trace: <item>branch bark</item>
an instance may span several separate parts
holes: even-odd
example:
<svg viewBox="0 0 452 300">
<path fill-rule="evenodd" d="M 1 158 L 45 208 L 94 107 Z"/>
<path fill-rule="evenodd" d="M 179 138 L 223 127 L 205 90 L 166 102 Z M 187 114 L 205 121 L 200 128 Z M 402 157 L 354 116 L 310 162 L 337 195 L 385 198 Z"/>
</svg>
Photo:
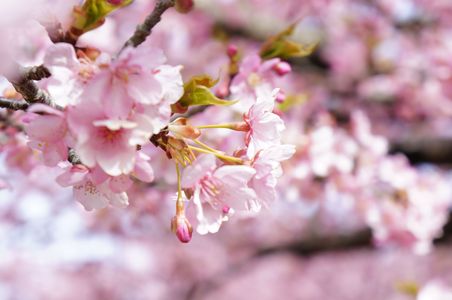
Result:
<svg viewBox="0 0 452 300">
<path fill-rule="evenodd" d="M 161 21 L 161 17 L 166 10 L 175 5 L 175 0 L 157 0 L 153 11 L 147 16 L 145 20 L 142 24 L 138 25 L 133 35 L 124 45 L 120 52 L 127 47 L 131 46 L 136 47 L 143 43 L 151 33 L 153 28 Z"/>
<path fill-rule="evenodd" d="M 8 99 L 4 98 L 0 98 L 0 106 L 1 108 L 5 108 L 13 110 L 27 110 L 30 105 L 29 103 L 23 100 Z"/>
<path fill-rule="evenodd" d="M 40 89 L 34 81 L 39 80 L 52 76 L 50 72 L 45 66 L 41 65 L 40 66 L 25 68 L 18 66 L 19 70 L 19 74 L 12 78 L 7 78 L 13 85 L 17 92 L 21 94 L 26 102 L 30 104 L 39 103 L 45 104 L 55 108 L 57 107 L 49 95 L 44 91 Z"/>
</svg>

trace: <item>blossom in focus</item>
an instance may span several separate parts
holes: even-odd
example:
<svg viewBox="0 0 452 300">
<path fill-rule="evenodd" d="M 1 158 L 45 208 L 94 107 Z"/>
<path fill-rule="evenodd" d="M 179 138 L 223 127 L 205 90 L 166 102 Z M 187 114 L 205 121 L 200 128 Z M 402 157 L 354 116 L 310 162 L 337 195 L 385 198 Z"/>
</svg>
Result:
<svg viewBox="0 0 452 300">
<path fill-rule="evenodd" d="M 93 78 L 95 74 L 99 72 L 99 66 L 106 57 L 99 57 L 94 60 L 86 55 L 83 51 L 79 51 L 79 58 L 72 45 L 65 43 L 51 44 L 47 49 L 44 58 L 44 65 L 48 68 L 52 75 L 50 78 L 41 81 L 40 85 L 44 86 L 55 101 L 55 103 L 63 107 L 76 104 L 80 101 L 80 97 L 87 82 Z"/>
<path fill-rule="evenodd" d="M 69 128 L 75 138 L 75 142 L 74 149 L 79 156 L 83 164 L 91 168 L 99 165 L 109 176 L 118 176 L 122 174 L 128 174 L 133 171 L 135 164 L 137 146 L 147 144 L 153 130 L 152 125 L 145 116 L 135 115 L 128 119 L 109 119 L 105 108 L 98 99 L 84 98 L 82 102 L 77 105 L 68 108 L 68 120 Z"/>
<path fill-rule="evenodd" d="M 251 167 L 242 165 L 224 165 L 218 167 L 214 157 L 210 155 L 203 155 L 197 159 L 195 163 L 184 170 L 182 184 L 182 188 L 193 190 L 193 204 L 195 205 L 196 215 L 198 221 L 197 230 L 198 234 L 216 233 L 219 229 L 223 221 L 227 221 L 230 214 L 237 212 L 253 212 L 258 208 L 256 194 L 252 189 L 248 187 L 248 183 L 257 172 Z"/>
<path fill-rule="evenodd" d="M 277 90 L 275 90 L 271 93 L 263 90 L 258 95 L 256 103 L 252 105 L 247 114 L 244 115 L 244 120 L 249 127 L 246 137 L 247 153 L 248 157 L 253 157 L 258 151 L 266 148 L 272 145 L 276 145 L 280 144 L 281 137 L 281 133 L 285 128 L 284 123 L 280 117 L 273 112 Z"/>
<path fill-rule="evenodd" d="M 135 48 L 127 48 L 122 51 L 119 57 L 99 72 L 88 84 L 86 88 L 86 92 L 92 98 L 100 99 L 106 108 L 105 112 L 109 118 L 126 118 L 135 104 L 150 105 L 167 105 L 176 102 L 181 96 L 183 92 L 183 85 L 180 73 L 180 67 L 171 67 L 163 64 L 166 60 L 163 52 L 159 49 L 147 47 L 145 44 Z"/>
<path fill-rule="evenodd" d="M 267 206 L 276 200 L 276 190 L 277 180 L 283 175 L 283 171 L 281 167 L 281 162 L 290 159 L 295 152 L 295 146 L 291 145 L 274 145 L 262 150 L 258 152 L 254 158 L 251 166 L 256 170 L 256 173 L 250 181 L 249 185 L 256 193 L 259 206 L 262 202 L 263 205 Z"/>
</svg>

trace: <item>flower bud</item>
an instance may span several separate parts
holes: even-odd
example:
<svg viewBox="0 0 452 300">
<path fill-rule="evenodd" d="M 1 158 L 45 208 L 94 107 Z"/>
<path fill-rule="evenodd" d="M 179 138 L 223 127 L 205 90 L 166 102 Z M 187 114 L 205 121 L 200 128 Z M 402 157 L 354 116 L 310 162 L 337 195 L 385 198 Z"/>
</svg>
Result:
<svg viewBox="0 0 452 300">
<path fill-rule="evenodd" d="M 278 103 L 283 103 L 285 101 L 286 97 L 285 93 L 283 91 L 279 90 L 276 96 L 275 101 Z"/>
<path fill-rule="evenodd" d="M 168 127 L 169 131 L 175 135 L 176 136 L 182 138 L 192 139 L 196 139 L 201 135 L 201 131 L 199 129 L 188 124 L 188 120 L 185 118 L 179 118 L 174 121 L 170 123 Z"/>
<path fill-rule="evenodd" d="M 231 45 L 228 45 L 227 49 L 227 53 L 228 57 L 232 59 L 233 58 L 237 55 L 238 51 L 238 49 L 236 45 L 233 44 L 229 44 Z"/>
<path fill-rule="evenodd" d="M 192 0 L 176 0 L 176 2 L 175 7 L 178 12 L 183 13 L 187 13 L 193 9 L 194 5 L 194 1 Z"/>
<path fill-rule="evenodd" d="M 230 127 L 232 128 L 230 129 L 238 131 L 242 131 L 246 132 L 250 130 L 250 126 L 248 122 L 244 121 L 240 122 L 239 122 L 232 124 L 234 125 Z"/>
<path fill-rule="evenodd" d="M 191 240 L 192 236 L 193 229 L 191 225 L 187 219 L 184 215 L 177 215 L 172 218 L 171 223 L 171 228 L 172 232 L 176 234 L 177 238 L 183 243 L 187 243 Z"/>
<path fill-rule="evenodd" d="M 108 3 L 114 5 L 118 5 L 122 4 L 123 0 L 107 0 Z"/>
<path fill-rule="evenodd" d="M 273 66 L 273 70 L 280 76 L 283 76 L 291 72 L 291 67 L 289 63 L 282 61 Z"/>
</svg>

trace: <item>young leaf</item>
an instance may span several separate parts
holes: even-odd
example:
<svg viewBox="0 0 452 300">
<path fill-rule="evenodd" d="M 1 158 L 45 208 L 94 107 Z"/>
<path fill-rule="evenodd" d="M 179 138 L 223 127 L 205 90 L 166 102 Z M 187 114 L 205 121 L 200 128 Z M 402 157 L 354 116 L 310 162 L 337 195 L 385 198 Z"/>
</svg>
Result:
<svg viewBox="0 0 452 300">
<path fill-rule="evenodd" d="M 134 0 L 120 0 L 116 1 L 108 0 L 86 0 L 81 7 L 80 5 L 74 9 L 74 19 L 70 30 L 71 34 L 77 37 L 86 32 L 94 29 L 100 26 L 104 23 L 106 16 L 112 12 L 117 9 L 131 4 Z"/>
<path fill-rule="evenodd" d="M 301 57 L 306 56 L 311 54 L 316 47 L 317 43 L 305 44 L 300 43 L 290 39 L 295 30 L 296 24 L 292 24 L 291 26 L 276 35 L 269 38 L 263 45 L 260 52 L 260 56 L 264 59 L 269 59 L 277 57 L 284 59 L 287 59 L 293 57 Z"/>
<path fill-rule="evenodd" d="M 182 113 L 187 111 L 188 107 L 192 106 L 201 105 L 214 105 L 227 106 L 235 104 L 238 101 L 224 100 L 217 97 L 211 92 L 210 88 L 214 86 L 218 81 L 218 79 L 214 80 L 210 76 L 206 75 L 199 75 L 191 78 L 188 82 L 184 84 L 184 93 L 181 99 L 176 103 L 171 106 L 173 113 Z"/>
</svg>

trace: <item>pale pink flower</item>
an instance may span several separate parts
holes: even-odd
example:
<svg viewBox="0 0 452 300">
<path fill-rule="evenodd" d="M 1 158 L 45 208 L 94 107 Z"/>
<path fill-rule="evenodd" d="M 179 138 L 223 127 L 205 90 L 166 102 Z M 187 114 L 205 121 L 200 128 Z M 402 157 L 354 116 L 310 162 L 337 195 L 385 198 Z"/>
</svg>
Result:
<svg viewBox="0 0 452 300">
<path fill-rule="evenodd" d="M 418 294 L 416 299 L 419 300 L 447 300 L 452 299 L 452 288 L 451 288 L 447 286 L 443 283 L 438 281 L 430 281 L 420 290 Z"/>
<path fill-rule="evenodd" d="M 44 163 L 49 166 L 56 166 L 58 162 L 67 160 L 68 154 L 68 148 L 65 142 L 65 140 L 67 133 L 67 126 L 64 113 L 42 104 L 36 104 L 28 109 L 29 113 L 27 117 L 27 125 L 25 126 L 25 130 L 30 139 L 28 144 L 31 148 L 42 151 Z"/>
<path fill-rule="evenodd" d="M 77 105 L 68 108 L 68 122 L 70 130 L 76 138 L 74 148 L 76 152 L 80 157 L 82 163 L 91 168 L 99 165 L 109 176 L 118 176 L 122 174 L 128 174 L 134 170 L 136 157 L 137 146 L 148 143 L 153 130 L 152 125 L 143 116 L 135 115 L 131 120 L 110 119 L 107 115 L 105 108 L 96 98 L 93 102 L 90 98 L 84 98 L 82 102 Z"/>
<path fill-rule="evenodd" d="M 107 180 L 108 177 L 98 176 L 94 170 L 94 172 L 82 165 L 68 166 L 64 173 L 57 177 L 57 181 L 61 186 L 66 187 L 72 186 L 75 199 L 80 202 L 87 211 L 104 208 L 110 205 L 121 208 L 128 206 L 128 197 L 124 190 L 130 186 L 125 178 L 112 178 Z"/>
<path fill-rule="evenodd" d="M 266 61 L 263 62 L 258 54 L 252 54 L 244 58 L 240 66 L 238 74 L 234 78 L 231 83 L 230 90 L 232 99 L 236 99 L 240 101 L 232 107 L 241 112 L 246 112 L 256 101 L 257 89 L 272 90 L 274 86 L 274 82 L 277 77 L 287 74 L 290 70 L 287 70 L 287 65 L 278 65 L 281 61 L 277 58 Z M 281 74 L 281 67 L 285 69 Z"/>
<path fill-rule="evenodd" d="M 252 167 L 240 165 L 226 165 L 217 167 L 214 156 L 205 155 L 198 158 L 194 165 L 188 167 L 184 170 L 182 184 L 183 188 L 190 188 L 194 190 L 193 200 L 196 210 L 196 216 L 198 221 L 197 230 L 198 234 L 214 233 L 218 231 L 223 221 L 227 221 L 230 214 L 234 212 L 247 212 L 257 207 L 256 201 L 257 201 L 255 192 L 248 187 L 248 183 L 256 172 Z"/>
<path fill-rule="evenodd" d="M 256 170 L 256 173 L 248 185 L 256 192 L 259 208 L 261 204 L 267 206 L 276 200 L 276 191 L 277 179 L 281 177 L 283 173 L 281 166 L 281 162 L 290 158 L 295 152 L 295 147 L 292 145 L 275 145 L 258 152 L 254 158 L 251 166 Z"/>
<path fill-rule="evenodd" d="M 378 165 L 377 174 L 378 183 L 374 185 L 374 200 L 367 209 L 366 219 L 368 224 L 373 230 L 376 241 L 381 244 L 398 244 L 413 249 L 416 253 L 424 254 L 431 249 L 433 239 L 440 236 L 442 228 L 447 220 L 452 197 L 448 184 L 439 174 L 431 172 L 422 173 L 409 166 L 407 160 L 402 156 L 395 156 L 384 160 Z"/>
<path fill-rule="evenodd" d="M 140 47 L 134 48 L 126 48 L 117 59 L 112 62 L 108 67 L 102 70 L 89 82 L 86 93 L 92 98 L 100 99 L 106 108 L 106 115 L 111 118 L 126 118 L 130 112 L 135 103 L 146 105 L 157 105 L 161 104 L 166 105 L 176 102 L 182 96 L 183 90 L 183 84 L 180 72 L 180 67 L 172 67 L 165 65 L 161 65 L 166 61 L 165 57 L 160 49 L 152 48 L 141 45 Z"/>
<path fill-rule="evenodd" d="M 98 58 L 99 61 L 93 61 L 86 57 L 77 58 L 73 45 L 65 43 L 57 43 L 50 46 L 46 49 L 46 53 L 44 59 L 44 65 L 51 71 L 52 77 L 43 80 L 39 83 L 44 86 L 57 104 L 64 107 L 78 103 L 86 83 L 99 71 L 99 65 L 103 57 Z"/>
<path fill-rule="evenodd" d="M 276 145 L 280 144 L 281 137 L 281 133 L 285 128 L 284 123 L 280 117 L 273 112 L 275 101 L 275 97 L 278 90 L 274 90 L 271 94 L 267 91 L 260 93 L 255 104 L 251 106 L 247 114 L 244 115 L 244 120 L 250 128 L 246 135 L 247 155 L 252 158 L 258 151 L 266 148 L 272 145 Z"/>
</svg>

